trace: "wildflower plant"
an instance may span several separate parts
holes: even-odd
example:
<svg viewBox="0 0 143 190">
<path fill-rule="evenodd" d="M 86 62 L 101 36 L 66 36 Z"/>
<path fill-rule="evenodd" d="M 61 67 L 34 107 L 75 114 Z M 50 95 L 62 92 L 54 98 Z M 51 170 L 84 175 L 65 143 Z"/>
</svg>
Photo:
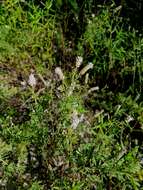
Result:
<svg viewBox="0 0 143 190">
<path fill-rule="evenodd" d="M 71 190 L 110 189 L 114 190 L 119 189 L 131 189 L 138 190 L 142 189 L 143 176 L 142 161 L 143 157 L 142 146 L 143 123 L 142 76 L 142 47 L 143 43 L 142 35 L 126 23 L 125 19 L 119 16 L 121 6 L 116 7 L 114 3 L 107 6 L 97 6 L 93 0 L 80 2 L 75 0 L 57 1 L 31 1 L 7 0 L 0 3 L 0 189 L 21 189 L 40 190 L 49 189 L 53 190 L 60 189 Z"/>
</svg>

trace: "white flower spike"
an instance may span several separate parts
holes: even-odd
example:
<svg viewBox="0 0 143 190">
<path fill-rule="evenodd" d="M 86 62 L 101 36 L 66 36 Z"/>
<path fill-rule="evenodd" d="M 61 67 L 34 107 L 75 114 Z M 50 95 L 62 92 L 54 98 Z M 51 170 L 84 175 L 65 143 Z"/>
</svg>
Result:
<svg viewBox="0 0 143 190">
<path fill-rule="evenodd" d="M 77 111 L 75 109 L 72 114 L 71 121 L 71 126 L 74 130 L 75 129 L 78 127 L 79 123 L 83 122 L 84 118 L 84 115 L 83 114 L 79 116 Z"/>
<path fill-rule="evenodd" d="M 90 63 L 84 67 L 80 72 L 80 75 L 84 75 L 88 70 L 93 68 L 93 63 Z"/>
<path fill-rule="evenodd" d="M 76 61 L 76 68 L 79 68 L 81 65 L 83 61 L 83 57 L 79 56 L 77 56 Z"/>
<path fill-rule="evenodd" d="M 30 86 L 34 88 L 36 86 L 37 82 L 35 77 L 33 73 L 32 72 L 29 76 L 28 83 Z"/>
<path fill-rule="evenodd" d="M 63 81 L 64 79 L 64 75 L 60 67 L 56 67 L 55 70 L 55 74 L 57 74 L 59 78 L 59 80 Z"/>
</svg>

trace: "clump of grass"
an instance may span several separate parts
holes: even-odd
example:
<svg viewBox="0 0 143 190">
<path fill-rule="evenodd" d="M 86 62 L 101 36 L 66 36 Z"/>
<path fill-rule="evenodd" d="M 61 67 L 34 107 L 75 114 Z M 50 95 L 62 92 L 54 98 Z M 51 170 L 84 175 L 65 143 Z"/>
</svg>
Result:
<svg viewBox="0 0 143 190">
<path fill-rule="evenodd" d="M 141 91 L 141 84 L 142 76 L 141 78 L 142 68 L 141 54 L 142 50 L 142 38 L 136 36 L 136 32 L 132 29 L 128 29 L 128 33 L 125 29 L 125 26 L 123 18 L 117 16 L 119 10 L 112 6 L 100 10 L 100 14 L 89 19 L 87 25 L 86 30 L 79 44 L 79 49 L 87 60 L 95 65 L 94 68 L 93 74 L 92 76 L 96 78 L 100 77 L 98 81 L 97 81 L 101 86 L 106 85 L 106 80 L 108 87 L 117 90 L 127 90 L 131 87 L 134 90 Z"/>
</svg>

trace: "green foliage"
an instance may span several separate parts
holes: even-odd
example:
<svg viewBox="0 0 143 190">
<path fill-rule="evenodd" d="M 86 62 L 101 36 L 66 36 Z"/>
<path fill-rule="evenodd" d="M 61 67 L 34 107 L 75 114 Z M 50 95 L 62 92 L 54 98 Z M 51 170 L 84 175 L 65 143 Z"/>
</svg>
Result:
<svg viewBox="0 0 143 190">
<path fill-rule="evenodd" d="M 109 6 L 100 6 L 95 10 L 96 6 L 92 0 L 80 2 L 75 0 L 69 1 L 30 1 L 30 2 L 15 0 L 6 0 L 0 4 L 0 111 L 0 189 L 19 189 L 39 190 L 50 189 L 54 190 L 61 189 L 66 190 L 99 189 L 128 189 L 142 189 L 143 174 L 142 165 L 143 154 L 142 150 L 143 118 L 143 108 L 142 90 L 143 74 L 142 55 L 143 39 L 141 35 L 137 35 L 136 31 L 132 28 L 124 25 L 124 19 L 118 16 L 119 7 L 115 7 L 114 3 Z M 32 85 L 28 82 L 30 74 L 34 77 L 36 85 Z M 61 81 L 59 76 L 54 70 L 57 66 L 63 76 Z M 75 66 L 80 55 L 83 60 L 79 66 Z M 93 69 L 88 70 L 87 66 L 89 62 L 93 63 Z"/>
<path fill-rule="evenodd" d="M 123 86 L 126 82 L 126 77 L 127 79 L 129 75 L 133 75 L 129 84 L 127 84 L 137 88 L 139 92 L 141 88 L 142 72 L 142 62 L 141 58 L 142 46 L 142 38 L 136 38 L 136 33 L 129 29 L 128 32 L 123 28 L 125 27 L 123 18 L 118 17 L 118 12 L 115 8 L 111 6 L 111 8 L 106 7 L 100 10 L 101 13 L 97 16 L 96 16 L 91 19 L 89 19 L 84 36 L 82 40 L 82 44 L 83 45 L 79 44 L 79 48 L 84 45 L 88 47 L 88 55 L 86 52 L 87 50 L 82 50 L 84 55 L 89 61 L 94 63 L 95 67 L 94 68 L 94 75 L 100 75 L 100 78 L 106 78 L 106 80 L 110 80 L 110 75 L 113 71 L 117 74 L 116 81 L 118 77 Z"/>
</svg>

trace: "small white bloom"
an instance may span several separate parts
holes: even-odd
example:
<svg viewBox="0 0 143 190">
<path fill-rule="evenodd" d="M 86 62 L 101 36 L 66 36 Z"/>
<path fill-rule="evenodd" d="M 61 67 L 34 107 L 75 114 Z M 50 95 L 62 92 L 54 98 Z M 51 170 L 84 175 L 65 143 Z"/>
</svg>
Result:
<svg viewBox="0 0 143 190">
<path fill-rule="evenodd" d="M 84 75 L 88 70 L 93 68 L 93 63 L 90 62 L 90 63 L 83 68 L 80 72 L 80 75 Z"/>
<path fill-rule="evenodd" d="M 92 18 L 96 17 L 95 16 L 95 14 L 92 14 Z"/>
<path fill-rule="evenodd" d="M 128 115 L 127 117 L 127 121 L 128 123 L 134 120 L 134 118 L 132 116 Z"/>
<path fill-rule="evenodd" d="M 77 56 L 76 61 L 76 68 L 79 68 L 81 65 L 83 61 L 83 57 L 79 56 Z"/>
<path fill-rule="evenodd" d="M 26 87 L 26 81 L 21 81 L 21 85 L 22 87 Z"/>
<path fill-rule="evenodd" d="M 28 83 L 31 87 L 35 87 L 37 83 L 36 79 L 33 73 L 32 72 L 29 76 Z"/>
<path fill-rule="evenodd" d="M 63 81 L 64 79 L 64 75 L 60 67 L 56 67 L 55 70 L 55 74 L 57 74 L 59 79 L 59 80 Z"/>
<path fill-rule="evenodd" d="M 22 90 L 25 90 L 27 86 L 27 85 L 26 81 L 22 81 L 20 82 Z"/>
</svg>

